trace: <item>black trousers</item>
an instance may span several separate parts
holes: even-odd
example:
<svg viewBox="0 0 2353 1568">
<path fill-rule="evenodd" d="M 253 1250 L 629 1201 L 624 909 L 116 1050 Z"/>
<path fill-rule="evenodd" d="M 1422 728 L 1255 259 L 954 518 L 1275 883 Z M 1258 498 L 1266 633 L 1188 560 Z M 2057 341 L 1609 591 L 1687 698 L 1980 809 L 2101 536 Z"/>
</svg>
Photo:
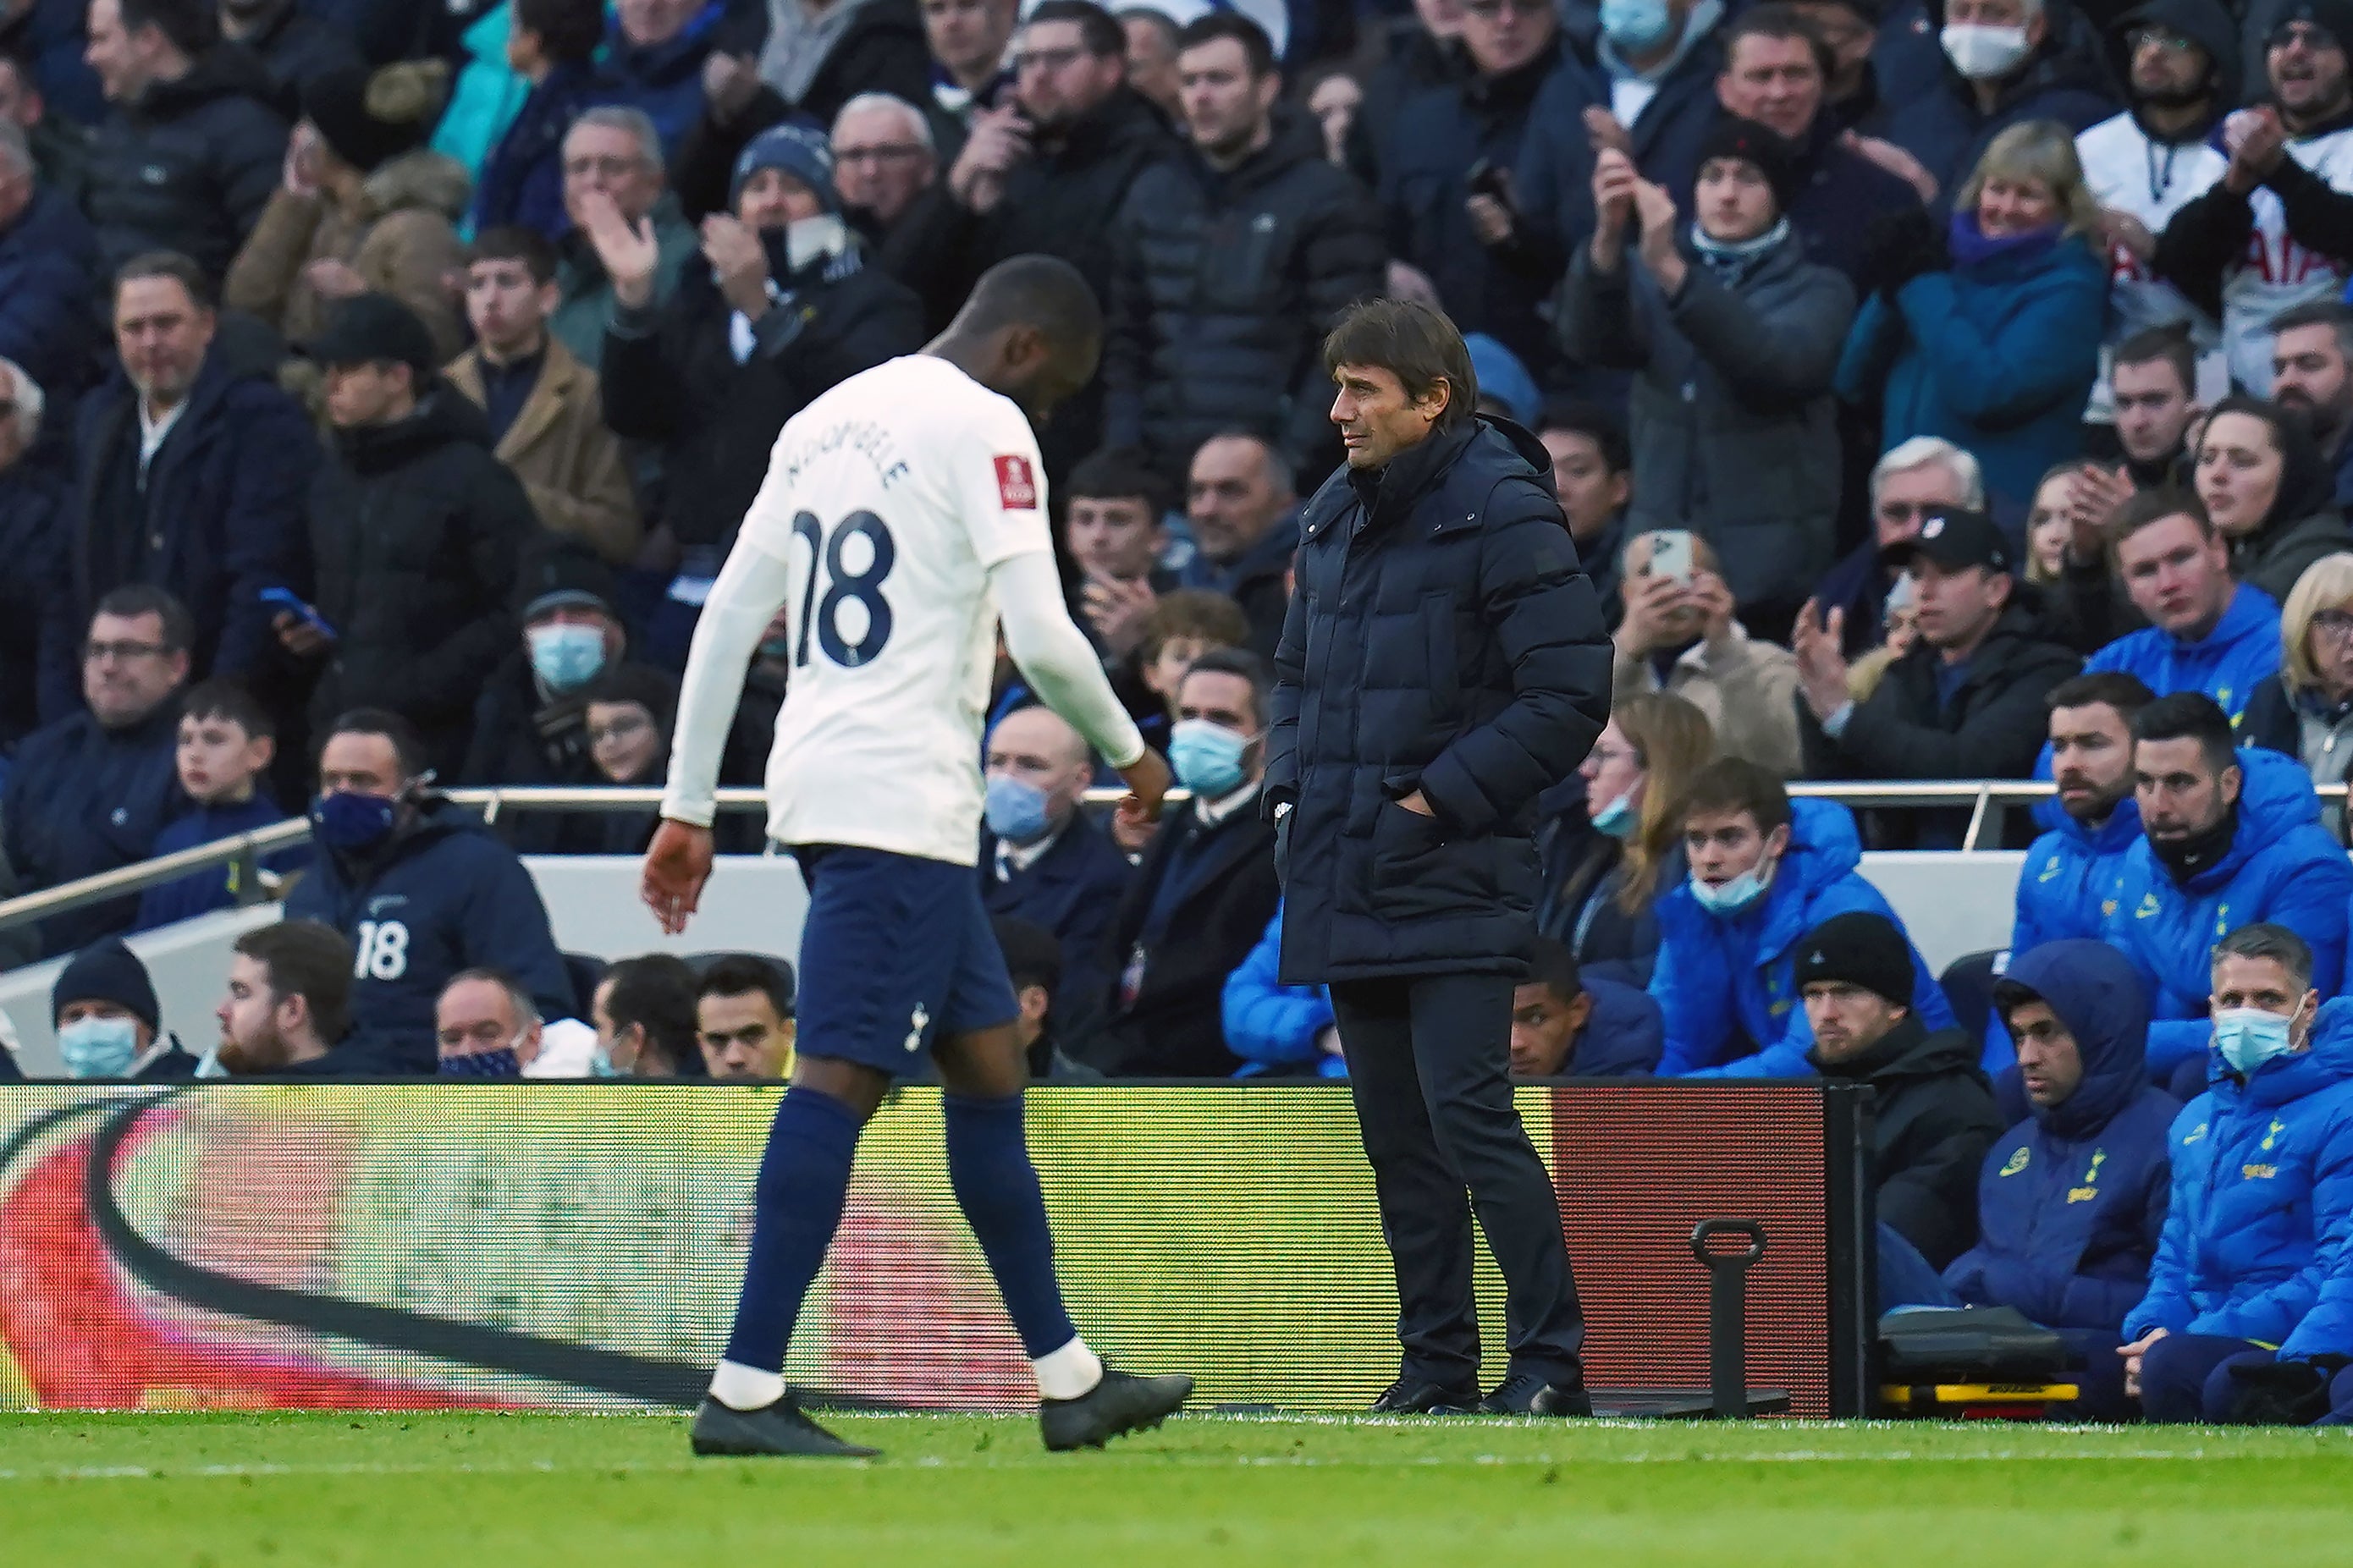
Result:
<svg viewBox="0 0 2353 1568">
<path fill-rule="evenodd" d="M 1365 1149 L 1374 1172 L 1378 1205 L 1398 1287 L 1403 1373 L 1457 1388 L 1476 1383 L 1481 1352 L 1473 1287 L 1472 1205 L 1507 1284 L 1506 1325 L 1512 1368 L 1570 1386 L 1580 1383 L 1584 1325 L 1550 1179 L 1514 1108 L 1507 1069 L 1514 979 L 1495 975 L 1442 974 L 1335 983 L 1330 987 Z"/>
</svg>

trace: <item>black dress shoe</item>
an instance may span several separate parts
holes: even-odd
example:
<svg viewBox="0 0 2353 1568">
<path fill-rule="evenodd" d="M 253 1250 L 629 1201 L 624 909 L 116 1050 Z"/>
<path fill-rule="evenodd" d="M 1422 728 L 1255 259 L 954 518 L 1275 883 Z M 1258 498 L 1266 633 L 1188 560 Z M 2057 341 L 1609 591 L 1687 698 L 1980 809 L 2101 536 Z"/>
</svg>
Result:
<svg viewBox="0 0 2353 1568">
<path fill-rule="evenodd" d="M 1157 1426 L 1182 1405 L 1194 1390 L 1194 1378 L 1186 1374 L 1142 1376 L 1105 1369 L 1095 1387 L 1077 1399 L 1040 1401 L 1040 1421 L 1045 1446 L 1058 1453 L 1085 1447 L 1103 1447 L 1111 1438 Z"/>
<path fill-rule="evenodd" d="M 1594 1414 L 1589 1394 L 1581 1384 L 1557 1384 L 1533 1372 L 1509 1375 L 1494 1393 L 1478 1404 L 1477 1409 L 1482 1414 L 1572 1417 L 1590 1417 Z"/>
<path fill-rule="evenodd" d="M 1480 1405 L 1480 1393 L 1475 1384 L 1452 1388 L 1426 1379 L 1409 1375 L 1401 1376 L 1371 1405 L 1371 1413 L 1378 1415 L 1470 1414 Z"/>
<path fill-rule="evenodd" d="M 738 1411 L 707 1396 L 699 1406 L 691 1430 L 693 1453 L 705 1457 L 750 1457 L 875 1458 L 880 1450 L 846 1442 L 809 1419 L 789 1393 L 773 1404 L 751 1411 Z"/>
</svg>

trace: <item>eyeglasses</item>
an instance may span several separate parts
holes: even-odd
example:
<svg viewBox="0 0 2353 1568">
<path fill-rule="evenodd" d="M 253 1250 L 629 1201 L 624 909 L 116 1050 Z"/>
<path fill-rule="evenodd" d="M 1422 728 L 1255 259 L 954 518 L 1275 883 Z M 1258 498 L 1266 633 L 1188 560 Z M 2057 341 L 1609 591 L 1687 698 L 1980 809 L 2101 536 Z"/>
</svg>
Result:
<svg viewBox="0 0 2353 1568">
<path fill-rule="evenodd" d="M 621 156 L 582 157 L 565 158 L 562 164 L 562 171 L 565 178 L 576 180 L 596 174 L 607 179 L 621 179 L 645 167 L 644 159 Z"/>
<path fill-rule="evenodd" d="M 884 164 L 912 160 L 923 155 L 928 150 L 917 143 L 901 142 L 865 147 L 834 149 L 833 156 L 837 167 L 853 163 Z"/>
<path fill-rule="evenodd" d="M 2316 52 L 2339 48 L 2339 39 L 2326 28 L 2306 21 L 2295 21 L 2284 24 L 2274 29 L 2266 41 L 2266 50 L 2277 51 L 2300 45 L 2308 51 Z"/>
<path fill-rule="evenodd" d="M 1599 766 L 1606 767 L 1620 761 L 1630 761 L 1639 769 L 1645 765 L 1641 752 L 1632 747 L 1611 747 L 1596 745 L 1589 753 L 1591 760 Z"/>
<path fill-rule="evenodd" d="M 1025 51 L 1017 56 L 1015 63 L 1017 73 L 1027 73 L 1033 70 L 1053 73 L 1068 68 L 1088 53 L 1082 47 L 1045 48 Z"/>
<path fill-rule="evenodd" d="M 1940 514 L 1951 510 L 1951 503 L 1938 501 L 1913 502 L 1894 500 L 1880 502 L 1875 510 L 1879 517 L 1890 522 L 1905 522 Z"/>
<path fill-rule="evenodd" d="M 2314 614 L 2309 623 L 2311 630 L 2339 641 L 2353 637 L 2353 612 L 2338 609 L 2326 609 Z"/>
<path fill-rule="evenodd" d="M 2168 54 L 2186 54 L 2198 46 L 2192 40 L 2166 29 L 2154 26 L 2142 26 L 2131 30 L 2126 36 L 2128 50 L 2135 54 L 2145 47 L 2153 47 Z"/>
<path fill-rule="evenodd" d="M 82 652 L 86 661 L 96 662 L 111 658 L 124 661 L 144 657 L 161 656 L 169 650 L 161 643 L 125 641 L 106 641 L 91 640 L 85 643 Z"/>
</svg>

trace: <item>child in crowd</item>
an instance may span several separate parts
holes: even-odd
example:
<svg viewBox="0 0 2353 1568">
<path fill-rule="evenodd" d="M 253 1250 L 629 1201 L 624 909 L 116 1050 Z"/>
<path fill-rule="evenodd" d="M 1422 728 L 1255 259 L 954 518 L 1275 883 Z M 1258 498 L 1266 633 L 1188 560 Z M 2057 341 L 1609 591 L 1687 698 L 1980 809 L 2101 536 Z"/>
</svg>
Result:
<svg viewBox="0 0 2353 1568">
<path fill-rule="evenodd" d="M 179 723 L 176 759 L 178 783 L 195 808 L 160 830 L 151 854 L 160 857 L 262 828 L 283 820 L 285 815 L 267 793 L 263 778 L 275 756 L 275 726 L 268 712 L 241 685 L 224 679 L 203 682 L 188 693 Z M 238 904 L 243 893 L 236 863 L 211 867 L 144 891 L 134 930 L 148 930 Z M 300 849 L 281 852 L 264 860 L 272 871 L 285 871 L 302 858 Z"/>
</svg>

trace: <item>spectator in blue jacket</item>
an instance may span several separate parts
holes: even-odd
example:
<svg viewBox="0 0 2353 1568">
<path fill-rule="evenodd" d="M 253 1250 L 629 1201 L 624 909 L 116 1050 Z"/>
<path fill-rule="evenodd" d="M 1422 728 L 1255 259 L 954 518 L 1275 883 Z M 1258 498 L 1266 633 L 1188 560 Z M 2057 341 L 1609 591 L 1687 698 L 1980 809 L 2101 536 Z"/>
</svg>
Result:
<svg viewBox="0 0 2353 1568">
<path fill-rule="evenodd" d="M 2126 857 L 2143 838 L 2135 786 L 2132 722 L 2154 696 L 2136 676 L 2109 671 L 2079 676 L 2054 688 L 2049 695 L 2051 773 L 2057 785 L 2054 800 L 2037 805 L 2036 820 L 2047 829 L 2028 848 L 2017 884 L 2010 952 L 2020 955 L 2052 941 L 2099 937 L 2108 921 Z"/>
<path fill-rule="evenodd" d="M 1559 942 L 1539 936 L 1534 944 L 1528 976 L 1515 988 L 1510 1044 L 1511 1074 L 1520 1080 L 1646 1076 L 1654 1071 L 1663 1047 L 1663 1022 L 1657 1003 L 1643 991 L 1622 983 L 1582 973 L 1574 955 Z"/>
<path fill-rule="evenodd" d="M 194 807 L 164 828 L 156 838 L 152 854 L 161 857 L 259 830 L 282 821 L 285 816 L 269 794 L 268 773 L 275 754 L 276 727 L 267 711 L 243 687 L 226 679 L 214 679 L 193 688 L 180 707 L 176 750 L 177 781 Z M 240 868 L 232 863 L 214 866 L 142 891 L 134 930 L 145 931 L 237 905 L 242 894 L 258 891 L 239 885 Z M 265 858 L 262 864 L 274 873 L 294 870 L 308 858 L 300 849 L 288 849 Z"/>
<path fill-rule="evenodd" d="M 2338 989 L 2346 952 L 2348 900 L 2353 900 L 2353 864 L 2319 824 L 2319 804 L 2308 775 L 2296 761 L 2260 749 L 2233 750 L 2228 722 L 2216 704 L 2196 693 L 2176 693 L 2145 707 L 2134 722 L 2136 789 L 2144 837 L 2125 858 L 2103 939 L 2127 956 L 2150 987 L 2153 1005 L 2147 1063 L 2152 1077 L 2192 1092 L 2209 1036 L 2207 984 L 2218 939 L 2239 925 L 2267 921 L 2292 928 L 2313 950 L 2315 984 L 2324 1000 Z"/>
<path fill-rule="evenodd" d="M 1691 877 L 1658 902 L 1661 945 L 1649 989 L 1664 1016 L 1665 1042 L 1658 1068 L 1661 1076 L 1793 1077 L 1808 1074 L 1812 1035 L 1792 976 L 1793 950 L 1805 933 L 1833 915 L 1861 910 L 1902 924 L 1880 893 L 1857 873 L 1862 846 L 1852 812 L 1832 802 L 1790 799 L 1779 779 L 1750 761 L 1722 757 L 1697 774 L 1683 800 L 1683 842 Z M 1953 1028 L 1956 1019 L 1927 963 L 1914 950 L 1913 1012 L 1932 1032 Z"/>
<path fill-rule="evenodd" d="M 1942 437 L 1974 453 L 1983 468 L 1990 510 L 2022 539 L 2021 524 L 2042 477 L 2053 464 L 2080 453 L 2082 416 L 2096 372 L 2105 318 L 2108 265 L 2095 247 L 2099 212 L 2086 186 L 2071 135 L 2056 123 L 2038 121 L 2004 131 L 1978 161 L 1942 234 L 1924 214 L 1888 225 L 1866 263 L 1858 292 L 1869 292 L 1849 336 L 1836 382 L 1840 395 L 1856 407 L 1881 409 L 1883 448 L 1921 435 Z"/>
<path fill-rule="evenodd" d="M 1082 736 L 1050 709 L 1035 705 L 1008 713 L 990 731 L 986 750 L 985 825 L 979 863 L 984 903 L 993 917 L 1018 917 L 1050 931 L 1061 945 L 1062 963 L 1056 990 L 1057 1034 L 1065 1040 L 1078 1038 L 1090 1022 L 1112 978 L 1103 945 L 1135 870 L 1106 832 L 1082 810 L 1082 799 L 1094 774 L 1094 760 Z"/>
<path fill-rule="evenodd" d="M 665 158 L 675 158 L 685 135 L 702 113 L 704 100 L 703 68 L 717 41 L 714 35 L 726 11 L 721 0 L 617 0 L 615 21 L 593 91 L 597 102 L 635 107 L 651 118 L 659 135 Z"/>
<path fill-rule="evenodd" d="M 2031 1115 L 1996 1143 L 1984 1161 L 1978 1189 L 1979 1242 L 1946 1268 L 1943 1280 L 1962 1306 L 2009 1306 L 2065 1338 L 2083 1395 L 2069 1414 L 2104 1420 L 2126 1420 L 2133 1410 L 2123 1391 L 2122 1322 L 2145 1294 L 2168 1207 L 2168 1132 L 2180 1103 L 2147 1083 L 2144 1062 L 2147 1006 L 2139 977 L 2121 956 L 2097 941 L 2070 937 L 2016 957 L 1995 988 L 1996 1010 L 2013 1038 Z"/>
<path fill-rule="evenodd" d="M 362 710 L 344 714 L 331 727 L 319 754 L 319 793 L 311 812 L 319 853 L 287 903 L 287 918 L 316 920 L 342 932 L 354 949 L 351 1050 L 387 1075 L 432 1074 L 436 1068 L 435 1005 L 443 986 L 463 970 L 490 967 L 512 974 L 531 994 L 543 1020 L 576 1018 L 581 1008 L 535 887 L 519 859 L 469 811 L 433 800 L 424 790 L 421 741 L 406 721 L 387 711 Z"/>
<path fill-rule="evenodd" d="M 0 791 L 0 826 L 6 857 L 26 893 L 42 890 L 143 860 L 164 827 L 188 807 L 174 776 L 175 696 L 187 676 L 193 621 L 185 608 L 160 589 L 133 585 L 108 594 L 89 623 L 81 652 L 82 689 L 86 706 L 26 738 Z M 132 924 L 139 902 L 133 894 L 50 917 L 40 924 L 44 949 L 48 955 L 72 951 Z"/>
<path fill-rule="evenodd" d="M 2058 121 L 2070 137 L 2117 111 L 2095 29 L 2074 22 L 2070 8 L 2042 0 L 1948 0 L 1926 7 L 1930 20 L 1941 19 L 1946 68 L 1936 89 L 1899 101 L 1886 132 L 1890 142 L 1912 154 L 1947 192 L 2006 130 L 2029 121 Z"/>
<path fill-rule="evenodd" d="M 2240 1415 L 2246 1388 L 2232 1370 L 2353 1352 L 2353 1275 L 2334 1267 L 2353 1227 L 2353 1005 L 2320 1000 L 2312 950 L 2286 926 L 2264 923 L 2236 929 L 2216 947 L 2211 981 L 2212 1043 L 2207 1089 L 2177 1116 L 2169 1131 L 2171 1205 L 2145 1296 L 2125 1321 L 2126 1382 L 2152 1422 L 2220 1421 Z"/>
<path fill-rule="evenodd" d="M 575 117 L 595 100 L 595 54 L 602 39 L 603 12 L 596 0 L 513 0 L 507 47 L 508 64 L 529 87 L 519 110 L 480 164 L 468 222 L 476 236 L 509 224 L 531 228 L 553 242 L 572 227 L 564 195 L 563 142 Z"/>
<path fill-rule="evenodd" d="M 41 183 L 26 132 L 12 121 L 0 117 L 0 357 L 16 363 L 62 405 L 90 384 L 97 342 L 97 319 L 90 306 L 100 275 L 96 237 L 67 195 Z"/>
<path fill-rule="evenodd" d="M 2196 497 L 2167 488 L 2142 493 L 2127 503 L 2108 528 L 2109 552 L 2132 603 L 2151 624 L 2105 645 L 2086 660 L 2085 674 L 2115 670 L 2137 676 L 2158 697 L 2184 691 L 2201 693 L 2218 704 L 2236 727 L 2257 689 L 2279 670 L 2283 656 L 2279 606 L 2260 590 L 2232 579 L 2226 543 Z"/>
<path fill-rule="evenodd" d="M 1261 939 L 1224 983 L 1220 1017 L 1229 1048 L 1245 1063 L 1235 1074 L 1236 1079 L 1306 1076 L 1344 1079 L 1347 1074 L 1327 987 L 1321 984 L 1284 984 L 1279 977 L 1282 912 L 1280 903 Z"/>
</svg>

